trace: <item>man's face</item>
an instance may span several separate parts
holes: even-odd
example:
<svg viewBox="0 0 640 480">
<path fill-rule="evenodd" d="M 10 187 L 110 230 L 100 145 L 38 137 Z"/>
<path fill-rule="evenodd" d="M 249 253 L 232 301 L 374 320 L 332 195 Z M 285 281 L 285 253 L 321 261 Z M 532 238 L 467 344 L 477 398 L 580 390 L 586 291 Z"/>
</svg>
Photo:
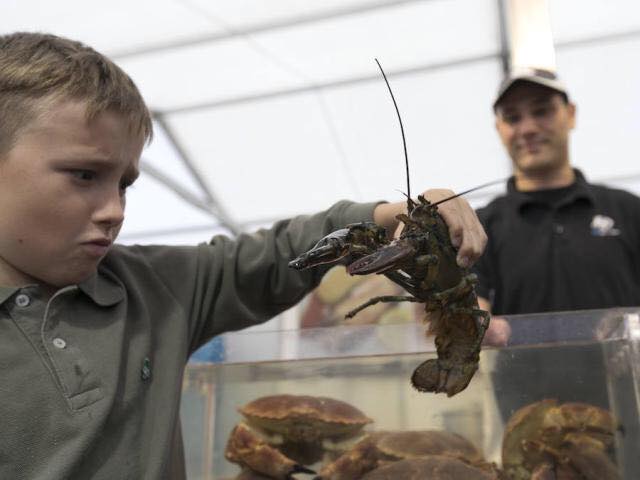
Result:
<svg viewBox="0 0 640 480">
<path fill-rule="evenodd" d="M 496 127 L 499 135 L 512 160 L 517 174 L 534 176 L 551 173 L 569 165 L 568 144 L 569 133 L 575 124 L 575 107 L 572 103 L 567 104 L 559 93 L 546 87 L 526 82 L 522 82 L 514 85 L 501 100 L 496 109 Z"/>
<path fill-rule="evenodd" d="M 138 177 L 138 164 L 144 141 L 129 132 L 127 124 L 117 114 L 109 112 L 100 114 L 90 122 L 86 121 L 84 101 L 58 101 L 23 130 L 12 149 L 0 157 L 0 285 L 13 286 L 37 283 L 60 287 L 81 282 L 93 274 L 119 232 L 124 219 L 125 189 Z"/>
</svg>

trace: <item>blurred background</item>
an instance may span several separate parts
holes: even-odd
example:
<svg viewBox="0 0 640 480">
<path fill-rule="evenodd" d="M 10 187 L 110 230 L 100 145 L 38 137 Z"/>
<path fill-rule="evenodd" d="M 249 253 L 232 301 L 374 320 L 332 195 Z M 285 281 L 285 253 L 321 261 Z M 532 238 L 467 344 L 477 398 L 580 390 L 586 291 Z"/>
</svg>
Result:
<svg viewBox="0 0 640 480">
<path fill-rule="evenodd" d="M 446 187 L 459 191 L 510 175 L 511 166 L 494 130 L 491 106 L 502 74 L 511 64 L 556 68 L 578 106 L 578 123 L 571 146 L 573 163 L 591 180 L 640 192 L 640 165 L 637 152 L 640 123 L 640 3 L 636 0 L 233 0 L 112 0 L 105 2 L 78 0 L 1 0 L 0 31 L 45 31 L 81 40 L 111 57 L 133 77 L 154 113 L 156 132 L 153 142 L 143 153 L 143 174 L 128 195 L 127 219 L 119 241 L 126 243 L 198 243 L 218 233 L 233 234 L 265 226 L 282 217 L 324 209 L 342 197 L 358 201 L 401 199 L 406 186 L 401 134 L 393 105 L 374 59 L 381 61 L 394 90 L 406 131 L 413 194 L 432 187 Z M 505 188 L 499 184 L 468 195 L 473 206 L 482 206 Z"/>
</svg>

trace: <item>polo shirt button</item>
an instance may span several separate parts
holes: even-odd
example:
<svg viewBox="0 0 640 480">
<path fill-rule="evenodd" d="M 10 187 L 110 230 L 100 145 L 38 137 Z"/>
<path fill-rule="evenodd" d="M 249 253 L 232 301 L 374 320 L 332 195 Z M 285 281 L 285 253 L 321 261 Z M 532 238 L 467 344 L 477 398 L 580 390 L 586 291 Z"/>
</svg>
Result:
<svg viewBox="0 0 640 480">
<path fill-rule="evenodd" d="M 23 293 L 17 295 L 15 299 L 15 304 L 19 307 L 23 307 L 21 308 L 27 307 L 30 303 L 30 297 L 27 295 Z"/>
<path fill-rule="evenodd" d="M 555 224 L 553 228 L 554 228 L 554 232 L 557 234 L 561 234 L 564 232 L 564 228 L 563 226 L 559 224 Z"/>
<path fill-rule="evenodd" d="M 66 346 L 66 342 L 61 338 L 54 338 L 52 342 L 55 347 L 60 349 L 64 349 Z"/>
</svg>

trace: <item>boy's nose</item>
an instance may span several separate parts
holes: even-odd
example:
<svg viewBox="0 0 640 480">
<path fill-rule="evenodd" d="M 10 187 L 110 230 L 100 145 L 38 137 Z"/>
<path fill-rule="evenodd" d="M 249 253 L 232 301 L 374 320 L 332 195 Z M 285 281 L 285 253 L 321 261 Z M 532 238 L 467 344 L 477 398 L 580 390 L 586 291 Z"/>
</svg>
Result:
<svg viewBox="0 0 640 480">
<path fill-rule="evenodd" d="M 124 219 L 125 197 L 121 195 L 119 189 L 114 193 L 110 192 L 105 195 L 98 208 L 95 213 L 95 219 L 97 223 L 106 224 L 109 226 L 116 226 L 121 224 Z"/>
</svg>

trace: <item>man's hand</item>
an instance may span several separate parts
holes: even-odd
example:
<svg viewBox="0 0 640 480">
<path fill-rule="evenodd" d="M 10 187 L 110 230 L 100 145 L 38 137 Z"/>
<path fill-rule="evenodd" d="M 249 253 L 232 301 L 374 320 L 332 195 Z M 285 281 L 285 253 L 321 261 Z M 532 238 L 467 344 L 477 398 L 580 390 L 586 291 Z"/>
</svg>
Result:
<svg viewBox="0 0 640 480">
<path fill-rule="evenodd" d="M 497 346 L 499 347 L 507 345 L 511 334 L 511 328 L 507 320 L 502 317 L 493 317 L 492 315 L 489 326 L 485 333 L 482 344 L 486 346 Z"/>
<path fill-rule="evenodd" d="M 488 346 L 506 346 L 511 335 L 511 328 L 507 320 L 502 317 L 492 316 L 489 326 L 486 332 L 482 344 Z M 478 297 L 478 303 L 480 308 L 489 312 L 491 311 L 491 304 L 486 298 Z"/>
<path fill-rule="evenodd" d="M 458 197 L 438 205 L 438 210 L 448 227 L 452 243 L 458 249 L 457 264 L 462 267 L 469 267 L 482 255 L 487 242 L 487 236 L 475 212 L 464 198 Z M 388 232 L 395 232 L 394 238 L 399 236 L 402 226 L 395 218 L 399 213 L 406 213 L 407 201 L 383 204 L 378 205 L 374 211 L 374 222 L 386 228 Z M 432 203 L 455 195 L 451 190 L 441 189 L 433 189 L 423 192 L 424 197 Z"/>
</svg>

